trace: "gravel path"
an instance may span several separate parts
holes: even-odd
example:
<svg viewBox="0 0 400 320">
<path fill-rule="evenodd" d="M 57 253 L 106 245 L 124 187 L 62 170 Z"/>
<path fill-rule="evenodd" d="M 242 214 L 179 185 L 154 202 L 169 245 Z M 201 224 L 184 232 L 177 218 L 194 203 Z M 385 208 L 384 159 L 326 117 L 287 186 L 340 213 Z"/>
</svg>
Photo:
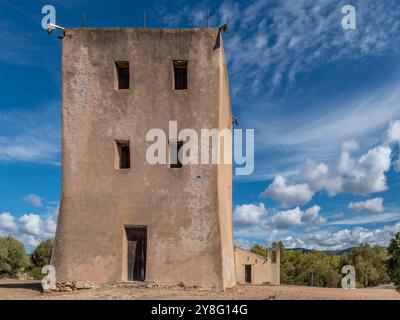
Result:
<svg viewBox="0 0 400 320">
<path fill-rule="evenodd" d="M 128 287 L 98 288 L 89 290 L 75 291 L 71 293 L 42 293 L 40 283 L 35 281 L 0 280 L 0 299 L 67 299 L 78 299 L 82 300 L 93 299 L 109 300 L 116 299 L 143 299 L 147 300 L 158 299 L 227 299 L 231 300 L 240 299 L 260 300 L 271 299 L 283 299 L 287 300 L 298 299 L 385 299 L 393 299 L 400 300 L 400 294 L 390 287 L 384 287 L 363 289 L 349 290 L 329 288 L 321 288 L 297 286 L 251 286 L 239 285 L 232 289 L 227 290 L 223 292 L 217 291 L 205 291 L 192 289 L 176 288 L 142 288 Z"/>
</svg>

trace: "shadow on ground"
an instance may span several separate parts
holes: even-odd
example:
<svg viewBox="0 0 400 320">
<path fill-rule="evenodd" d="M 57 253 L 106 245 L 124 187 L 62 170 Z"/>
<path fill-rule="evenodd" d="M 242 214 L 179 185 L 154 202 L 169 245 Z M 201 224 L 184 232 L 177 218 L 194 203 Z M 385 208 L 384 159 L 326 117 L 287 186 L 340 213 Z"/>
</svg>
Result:
<svg viewBox="0 0 400 320">
<path fill-rule="evenodd" d="M 40 282 L 29 283 L 23 282 L 21 283 L 0 283 L 0 289 L 25 289 L 37 291 L 42 292 L 42 287 Z"/>
</svg>

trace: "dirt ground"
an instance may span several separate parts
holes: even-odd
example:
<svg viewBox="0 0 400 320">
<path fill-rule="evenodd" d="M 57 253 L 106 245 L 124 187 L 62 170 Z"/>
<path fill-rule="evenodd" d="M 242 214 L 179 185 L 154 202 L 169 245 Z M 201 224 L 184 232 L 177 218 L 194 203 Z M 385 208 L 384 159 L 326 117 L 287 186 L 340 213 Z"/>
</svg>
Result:
<svg viewBox="0 0 400 320">
<path fill-rule="evenodd" d="M 118 286 L 114 287 L 103 287 L 87 290 L 76 291 L 69 293 L 42 293 L 40 283 L 36 281 L 0 280 L 0 299 L 4 300 L 16 300 L 20 299 L 27 300 L 35 299 L 64 300 L 76 299 L 83 300 L 95 299 L 100 300 L 111 300 L 116 299 L 127 300 L 132 299 L 157 300 L 172 299 L 170 300 L 189 299 L 221 299 L 234 300 L 238 299 L 261 300 L 269 299 L 286 300 L 310 299 L 314 300 L 369 299 L 392 299 L 400 300 L 400 294 L 390 287 L 382 287 L 350 290 L 327 288 L 321 288 L 297 286 L 263 286 L 239 285 L 223 292 L 219 291 L 210 291 L 182 288 L 166 288 L 162 287 L 154 288 L 139 288 L 126 286 L 122 287 Z"/>
</svg>

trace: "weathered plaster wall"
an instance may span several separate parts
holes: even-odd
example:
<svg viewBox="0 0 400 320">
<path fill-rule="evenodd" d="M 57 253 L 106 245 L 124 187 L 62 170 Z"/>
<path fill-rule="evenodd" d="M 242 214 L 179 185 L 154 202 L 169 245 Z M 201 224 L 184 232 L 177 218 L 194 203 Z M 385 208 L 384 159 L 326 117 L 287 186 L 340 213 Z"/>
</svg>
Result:
<svg viewBox="0 0 400 320">
<path fill-rule="evenodd" d="M 280 260 L 281 262 L 280 254 L 280 250 L 279 246 L 276 244 L 271 248 L 269 248 L 267 254 L 269 261 L 273 261 L 273 253 L 275 253 L 275 259 L 274 263 L 271 263 L 270 270 L 270 280 L 271 284 L 278 285 L 280 285 Z"/>
<path fill-rule="evenodd" d="M 62 162 L 62 196 L 52 263 L 56 267 L 57 281 L 74 280 L 90 280 L 99 283 L 126 280 L 126 249 L 124 224 L 147 225 L 148 231 L 146 280 L 153 280 L 161 284 L 176 284 L 180 282 L 210 288 L 222 288 L 235 284 L 233 279 L 231 223 L 229 191 L 224 188 L 232 183 L 226 168 L 221 173 L 215 165 L 189 165 L 179 169 L 171 169 L 166 165 L 151 165 L 146 162 L 146 149 L 151 143 L 145 141 L 146 132 L 153 128 L 160 128 L 168 133 L 168 120 L 178 120 L 178 129 L 191 128 L 199 132 L 201 128 L 218 128 L 221 124 L 221 70 L 223 63 L 220 50 L 212 51 L 218 31 L 214 29 L 189 29 L 179 30 L 157 29 L 67 29 L 63 43 L 62 66 L 63 79 Z M 189 59 L 188 91 L 173 91 L 173 59 Z M 115 140 L 130 140 L 131 154 L 131 170 L 115 170 Z M 115 90 L 115 61 L 130 61 L 130 90 Z M 223 111 L 228 111 L 228 104 L 224 103 Z M 219 197 L 228 198 L 220 202 Z"/>
<path fill-rule="evenodd" d="M 218 198 L 220 225 L 222 252 L 222 259 L 224 286 L 230 287 L 236 284 L 236 273 L 234 253 L 233 235 L 232 214 L 232 154 L 225 154 L 225 144 L 232 143 L 232 133 L 228 142 L 221 137 L 220 151 L 221 157 L 221 163 L 218 168 Z M 232 119 L 228 75 L 226 61 L 221 37 L 221 45 L 219 50 L 221 64 L 220 65 L 220 80 L 219 97 L 220 101 L 219 118 L 219 128 L 221 133 L 224 130 L 232 130 Z M 229 159 L 231 161 L 224 161 Z"/>
</svg>

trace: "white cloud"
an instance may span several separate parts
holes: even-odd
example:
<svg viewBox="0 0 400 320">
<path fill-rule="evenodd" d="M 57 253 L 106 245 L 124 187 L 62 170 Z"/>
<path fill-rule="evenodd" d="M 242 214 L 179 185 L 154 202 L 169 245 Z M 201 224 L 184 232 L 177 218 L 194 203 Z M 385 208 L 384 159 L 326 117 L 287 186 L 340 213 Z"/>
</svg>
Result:
<svg viewBox="0 0 400 320">
<path fill-rule="evenodd" d="M 54 206 L 48 206 L 47 209 L 47 216 L 51 216 L 57 218 L 57 217 L 59 213 L 59 204 L 55 202 L 56 203 L 51 203 L 56 205 Z"/>
<path fill-rule="evenodd" d="M 257 225 L 261 224 L 261 219 L 267 215 L 267 211 L 263 203 L 258 204 L 260 205 L 249 204 L 239 205 L 235 208 L 233 215 L 233 222 L 238 226 L 250 226 Z"/>
<path fill-rule="evenodd" d="M 239 8 L 239 4 L 231 1 L 226 1 L 224 2 L 223 2 L 218 11 L 219 15 L 219 20 L 220 18 L 221 23 L 227 24 L 229 26 L 234 26 L 240 18 L 242 13 Z"/>
<path fill-rule="evenodd" d="M 294 209 L 290 210 L 282 211 L 273 216 L 271 220 L 272 224 L 277 228 L 282 229 L 299 226 L 302 224 L 302 219 L 303 213 L 298 206 Z"/>
<path fill-rule="evenodd" d="M 54 238 L 56 229 L 56 224 L 58 211 L 58 207 L 47 207 L 47 214 L 44 216 L 32 213 L 21 216 L 17 222 L 14 216 L 10 212 L 0 214 L 0 235 L 10 235 L 23 242 L 26 247 L 30 250 L 37 246 L 41 241 Z"/>
<path fill-rule="evenodd" d="M 241 247 L 239 248 L 247 249 L 247 250 L 251 248 L 255 243 L 255 242 L 249 240 L 244 238 L 236 238 L 234 242 L 236 246 Z"/>
<path fill-rule="evenodd" d="M 284 245 L 289 248 L 300 247 L 311 249 L 330 250 L 338 250 L 356 246 L 362 243 L 368 243 L 372 245 L 377 245 L 386 246 L 390 240 L 397 232 L 400 232 L 400 221 L 394 225 L 390 226 L 387 225 L 382 228 L 372 230 L 361 227 L 347 228 L 331 232 L 326 230 L 322 231 L 305 234 L 299 237 L 295 237 L 291 236 L 284 239 Z"/>
<path fill-rule="evenodd" d="M 40 244 L 40 240 L 36 237 L 34 235 L 26 234 L 18 234 L 15 236 L 17 240 L 21 241 L 26 247 L 30 248 L 34 248 Z"/>
<path fill-rule="evenodd" d="M 385 173 L 389 171 L 391 163 L 391 148 L 384 146 L 379 146 L 371 149 L 366 153 L 358 158 L 354 158 L 350 153 L 358 147 L 353 140 L 343 144 L 341 153 L 336 170 L 332 170 L 324 163 L 317 164 L 310 159 L 306 164 L 301 174 L 299 179 L 309 184 L 314 191 L 326 191 L 329 195 L 333 196 L 339 193 L 349 193 L 367 195 L 372 193 L 385 191 L 388 187 L 386 181 Z"/>
<path fill-rule="evenodd" d="M 0 136 L 0 144 L 1 148 L 0 155 L 0 160 L 5 161 L 15 161 L 15 160 L 27 162 L 35 162 L 48 154 L 53 152 L 49 145 L 38 139 L 34 137 L 26 136 L 8 137 Z"/>
<path fill-rule="evenodd" d="M 168 7 L 164 5 L 160 5 L 158 8 L 158 13 L 165 24 L 169 26 L 178 27 L 182 24 L 185 23 L 192 27 L 205 27 L 206 21 L 206 13 L 208 9 L 205 5 L 200 3 L 200 4 L 193 6 L 186 5 L 180 8 L 180 10 L 176 13 L 171 13 Z M 213 16 L 209 16 L 209 24 L 210 26 L 215 23 L 215 19 Z"/>
<path fill-rule="evenodd" d="M 314 206 L 304 211 L 299 208 L 279 212 L 273 216 L 263 224 L 235 230 L 235 238 L 240 240 L 243 244 L 249 239 L 248 244 L 263 243 L 267 245 L 273 242 L 282 240 L 287 248 L 301 247 L 311 249 L 332 250 L 343 249 L 355 246 L 361 243 L 368 243 L 372 245 L 379 245 L 386 246 L 391 238 L 400 230 L 400 214 L 388 213 L 383 213 L 358 216 L 346 219 L 331 222 L 322 229 L 320 227 L 324 224 L 326 219 L 319 214 L 320 210 L 319 206 Z M 393 225 L 388 225 L 375 229 L 371 229 L 355 225 L 364 224 L 387 223 L 398 221 Z M 343 229 L 337 228 L 344 225 L 354 225 L 354 227 L 347 227 Z M 307 227 L 305 230 L 296 227 Z M 294 227 L 294 229 L 288 229 Z"/>
<path fill-rule="evenodd" d="M 46 219 L 44 219 L 43 231 L 41 235 L 42 239 L 47 239 L 54 238 L 56 232 L 57 222 L 57 217 L 53 216 L 47 216 Z"/>
<path fill-rule="evenodd" d="M 234 232 L 235 238 L 240 239 L 251 239 L 255 238 L 258 239 L 266 237 L 270 233 L 271 229 L 270 230 L 269 226 L 264 223 L 259 225 L 253 226 L 234 228 Z"/>
<path fill-rule="evenodd" d="M 304 222 L 316 220 L 318 218 L 321 208 L 320 206 L 315 205 L 310 208 L 306 210 L 302 218 L 302 221 L 306 221 Z"/>
<path fill-rule="evenodd" d="M 351 97 L 344 97 L 340 96 L 329 102 L 319 98 L 315 99 L 312 105 L 306 106 L 299 102 L 291 106 L 286 102 L 254 102 L 254 107 L 241 116 L 241 121 L 244 125 L 254 127 L 256 131 L 257 157 L 263 159 L 263 161 L 256 160 L 255 172 L 247 180 L 270 180 L 272 175 L 280 174 L 285 175 L 296 170 L 300 170 L 306 159 L 312 159 L 317 165 L 323 163 L 329 167 L 330 174 L 335 174 L 338 154 L 343 141 L 356 138 L 363 150 L 367 150 L 382 143 L 382 133 L 387 130 L 388 123 L 400 116 L 400 83 L 395 81 L 390 84 L 367 92 L 360 92 L 356 95 Z M 330 180 L 327 189 L 335 193 L 337 186 L 340 182 Z M 316 112 L 316 104 L 320 105 L 321 112 Z M 259 116 L 264 113 L 268 113 L 268 118 Z M 302 109 L 301 114 L 291 111 Z M 277 113 L 274 108 L 283 109 Z"/>
<path fill-rule="evenodd" d="M 341 191 L 342 187 L 342 178 L 331 170 L 327 164 L 323 163 L 316 164 L 312 159 L 308 159 L 305 164 L 300 173 L 300 179 L 309 185 L 311 189 L 316 191 L 325 190 L 327 194 L 331 196 L 335 195 Z"/>
<path fill-rule="evenodd" d="M 0 233 L 15 232 L 17 228 L 14 217 L 8 212 L 5 212 L 0 214 Z"/>
<path fill-rule="evenodd" d="M 310 201 L 314 194 L 310 189 L 308 185 L 304 183 L 300 184 L 293 184 L 287 183 L 286 178 L 282 176 L 277 176 L 270 185 L 260 196 L 264 198 L 270 198 L 281 203 L 282 207 L 288 208 L 297 205 L 301 205 L 306 203 Z"/>
<path fill-rule="evenodd" d="M 396 120 L 390 124 L 387 134 L 388 136 L 389 143 L 396 143 L 400 144 L 400 120 Z"/>
<path fill-rule="evenodd" d="M 348 208 L 359 212 L 384 212 L 383 199 L 382 197 L 377 197 L 379 198 L 369 199 L 365 201 L 357 202 L 351 202 L 348 204 Z"/>
<path fill-rule="evenodd" d="M 318 227 L 323 225 L 326 224 L 327 219 L 325 217 L 319 216 L 314 220 L 313 221 L 313 226 L 314 228 L 318 228 Z"/>
<path fill-rule="evenodd" d="M 386 174 L 390 169 L 392 150 L 387 146 L 378 146 L 371 149 L 364 154 L 358 157 L 354 157 L 351 152 L 358 148 L 358 144 L 353 140 L 347 142 L 343 143 L 341 153 L 336 168 L 332 170 L 326 163 L 317 163 L 309 159 L 302 168 L 291 177 L 292 182 L 288 182 L 285 177 L 278 175 L 264 192 L 259 196 L 270 198 L 281 203 L 283 207 L 290 207 L 296 205 L 302 205 L 311 200 L 315 192 L 324 191 L 330 196 L 334 196 L 340 193 L 347 193 L 365 195 L 388 190 Z"/>
<path fill-rule="evenodd" d="M 240 8 L 239 12 L 243 12 L 239 20 L 226 18 L 226 14 L 220 15 L 219 23 L 228 23 L 235 31 L 239 40 L 240 46 L 235 45 L 237 41 L 230 42 L 230 37 L 226 39 L 227 52 L 234 72 L 233 76 L 244 80 L 249 66 L 253 67 L 259 71 L 251 76 L 262 80 L 267 74 L 269 81 L 255 81 L 256 85 L 263 82 L 267 86 L 279 86 L 286 82 L 294 82 L 299 74 L 308 72 L 313 68 L 322 64 L 346 59 L 351 60 L 366 56 L 378 54 L 394 45 L 392 39 L 397 35 L 393 26 L 400 27 L 398 20 L 400 13 L 395 1 L 389 1 L 385 5 L 379 2 L 373 13 L 369 10 L 362 10 L 367 7 L 364 0 L 355 1 L 354 5 L 358 8 L 357 14 L 359 23 L 356 30 L 344 32 L 340 27 L 340 4 L 347 4 L 343 1 L 319 1 L 317 6 L 314 2 L 304 0 L 292 1 L 284 1 L 271 5 L 270 1 L 261 0 Z M 260 35 L 274 39 L 268 42 L 267 50 L 262 46 L 255 46 Z M 221 7 L 226 7 L 228 3 L 230 8 L 229 13 L 237 15 L 236 3 L 225 1 Z"/>
<path fill-rule="evenodd" d="M 31 235 L 36 236 L 40 235 L 40 234 L 42 230 L 42 222 L 41 217 L 35 214 L 24 214 L 19 220 L 20 224 L 20 228 L 22 232 Z"/>
<path fill-rule="evenodd" d="M 35 207 L 41 207 L 42 205 L 42 198 L 39 196 L 35 194 L 30 194 L 26 196 L 25 195 L 24 200 L 29 203 Z"/>
<path fill-rule="evenodd" d="M 292 227 L 302 226 L 307 224 L 314 227 L 318 227 L 326 223 L 326 219 L 320 215 L 321 207 L 317 205 L 315 205 L 303 211 L 298 207 L 291 210 L 281 211 L 274 215 L 269 222 L 272 227 L 280 229 L 286 229 Z"/>
<path fill-rule="evenodd" d="M 341 15 L 340 11 L 341 5 L 347 4 L 345 0 L 333 1 L 318 1 L 318 5 L 312 1 L 303 0 L 274 2 L 263 0 L 257 0 L 246 4 L 236 1 L 224 1 L 217 9 L 210 11 L 210 25 L 216 27 L 226 23 L 235 32 L 224 39 L 232 76 L 235 80 L 236 86 L 240 86 L 248 90 L 250 84 L 253 90 L 259 90 L 260 84 L 264 85 L 264 89 L 279 86 L 287 82 L 294 82 L 299 74 L 307 73 L 315 67 L 339 60 L 353 60 L 361 57 L 377 55 L 389 48 L 397 46 L 397 31 L 400 27 L 399 21 L 400 11 L 395 0 L 373 3 L 374 10 L 370 10 L 370 6 L 365 4 L 365 0 L 357 0 L 352 4 L 357 7 L 358 29 L 344 32 L 340 26 Z M 166 25 L 175 27 L 181 25 L 203 27 L 205 23 L 205 12 L 208 6 L 203 4 L 181 6 L 176 13 L 171 13 L 163 4 L 159 9 L 159 16 Z"/>
<path fill-rule="evenodd" d="M 319 230 L 320 227 L 326 223 L 326 218 L 320 215 L 321 208 L 316 205 L 313 206 L 304 211 L 297 207 L 291 210 L 285 210 L 279 211 L 272 216 L 268 215 L 263 204 L 256 205 L 250 204 L 246 205 L 238 206 L 235 213 L 236 217 L 234 219 L 236 227 L 234 231 L 235 238 L 236 240 L 241 239 L 242 244 L 239 245 L 244 247 L 245 240 L 251 240 L 250 242 L 254 245 L 254 239 L 259 239 L 268 240 L 268 244 L 282 239 L 282 233 L 289 232 L 289 228 L 296 227 L 307 227 L 308 229 Z M 261 241 L 255 241 L 259 243 Z"/>
<path fill-rule="evenodd" d="M 285 237 L 282 241 L 284 245 L 285 248 L 291 248 L 289 249 L 300 248 L 305 248 L 307 245 L 299 238 L 294 238 L 291 236 L 287 236 L 289 237 Z"/>
<path fill-rule="evenodd" d="M 396 120 L 390 124 L 387 134 L 387 136 L 389 144 L 397 144 L 399 147 L 400 149 L 400 120 Z M 400 154 L 399 157 L 394 163 L 394 167 L 395 171 L 400 172 Z"/>
<path fill-rule="evenodd" d="M 24 214 L 19 220 L 20 223 L 19 228 L 21 233 L 30 235 L 42 238 L 48 238 L 53 237 L 56 230 L 56 216 L 49 215 L 44 219 L 40 216 L 36 214 Z"/>
<path fill-rule="evenodd" d="M 374 224 L 386 222 L 388 222 L 400 220 L 400 214 L 398 213 L 381 213 L 377 214 L 369 215 L 356 216 L 351 218 L 334 221 L 331 222 L 327 225 L 355 225 Z"/>
<path fill-rule="evenodd" d="M 350 153 L 355 150 L 359 149 L 359 144 L 353 138 L 352 140 L 346 141 L 342 144 L 342 150 L 338 164 L 338 171 L 341 172 L 345 173 L 349 171 L 351 171 L 355 164 L 355 160 L 351 157 Z"/>
<path fill-rule="evenodd" d="M 40 163 L 59 164 L 58 160 L 60 153 L 60 136 L 59 109 L 55 103 L 54 106 L 43 106 L 27 111 L 8 111 L 0 112 L 0 162 L 31 162 Z"/>
<path fill-rule="evenodd" d="M 383 146 L 379 146 L 370 150 L 358 159 L 351 158 L 349 151 L 343 150 L 341 159 L 339 163 L 339 172 L 343 177 L 343 192 L 349 192 L 351 193 L 367 195 L 372 193 L 386 191 L 388 187 L 386 181 L 385 173 L 390 170 L 391 162 L 391 148 Z"/>
</svg>

